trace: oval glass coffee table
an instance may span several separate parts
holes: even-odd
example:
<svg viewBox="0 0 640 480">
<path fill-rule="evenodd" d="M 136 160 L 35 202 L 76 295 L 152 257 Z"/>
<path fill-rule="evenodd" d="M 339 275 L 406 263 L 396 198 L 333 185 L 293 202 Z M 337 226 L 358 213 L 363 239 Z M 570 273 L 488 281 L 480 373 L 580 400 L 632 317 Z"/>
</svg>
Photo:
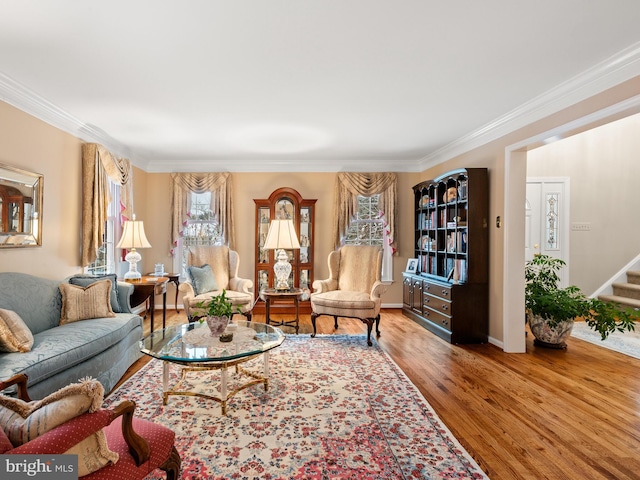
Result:
<svg viewBox="0 0 640 480">
<path fill-rule="evenodd" d="M 241 321 L 233 321 L 237 327 L 230 342 L 221 342 L 218 337 L 212 337 L 206 323 L 201 324 L 197 322 L 172 326 L 153 332 L 140 342 L 142 353 L 163 361 L 163 405 L 167 404 L 169 395 L 197 396 L 217 401 L 221 404 L 222 414 L 226 415 L 228 400 L 238 392 L 253 385 L 263 383 L 266 391 L 268 389 L 269 373 L 269 352 L 283 343 L 285 336 L 279 328 L 261 323 Z M 219 397 L 180 389 L 188 372 L 208 371 L 210 370 L 221 370 L 220 379 Z M 228 367 L 235 367 L 237 373 L 248 377 L 248 381 L 241 384 L 231 391 L 228 390 Z M 243 369 L 239 365 L 261 355 L 263 356 L 263 372 L 260 374 Z M 169 369 L 171 364 L 182 365 L 181 379 L 174 385 L 169 387 Z"/>
</svg>

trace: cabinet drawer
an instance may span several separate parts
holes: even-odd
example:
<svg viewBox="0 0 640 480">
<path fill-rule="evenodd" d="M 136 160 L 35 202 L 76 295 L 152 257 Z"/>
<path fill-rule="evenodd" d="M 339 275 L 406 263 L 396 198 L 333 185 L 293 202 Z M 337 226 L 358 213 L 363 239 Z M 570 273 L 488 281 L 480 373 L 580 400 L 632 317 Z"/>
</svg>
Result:
<svg viewBox="0 0 640 480">
<path fill-rule="evenodd" d="M 424 292 L 434 296 L 448 300 L 451 300 L 451 290 L 450 286 L 432 283 L 425 281 L 423 287 Z"/>
<path fill-rule="evenodd" d="M 436 311 L 429 308 L 423 308 L 423 316 L 430 321 L 435 324 L 451 332 L 451 318 Z"/>
<path fill-rule="evenodd" d="M 451 302 L 447 300 L 431 295 L 424 293 L 423 296 L 423 304 L 424 308 L 429 308 L 440 312 L 446 315 L 451 316 Z"/>
</svg>

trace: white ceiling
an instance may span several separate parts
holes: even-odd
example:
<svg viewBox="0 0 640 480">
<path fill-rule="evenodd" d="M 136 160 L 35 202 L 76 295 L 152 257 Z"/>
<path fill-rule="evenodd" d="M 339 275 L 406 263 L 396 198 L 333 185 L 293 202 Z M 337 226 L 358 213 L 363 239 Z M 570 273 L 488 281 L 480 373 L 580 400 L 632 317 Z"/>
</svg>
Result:
<svg viewBox="0 0 640 480">
<path fill-rule="evenodd" d="M 572 97 L 578 90 L 591 93 L 640 73 L 640 2 L 636 0 L 437 0 L 109 0 L 0 0 L 0 98 L 87 141 L 97 141 L 147 171 L 420 171 L 449 146 L 495 126 L 544 113 L 541 105 L 561 107 L 579 98 Z"/>
</svg>

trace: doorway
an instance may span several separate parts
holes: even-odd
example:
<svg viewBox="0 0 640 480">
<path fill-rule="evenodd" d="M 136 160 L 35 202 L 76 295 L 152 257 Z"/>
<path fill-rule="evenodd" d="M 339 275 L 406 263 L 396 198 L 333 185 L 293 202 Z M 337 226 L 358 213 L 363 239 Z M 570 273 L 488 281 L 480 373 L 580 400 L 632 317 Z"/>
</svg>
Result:
<svg viewBox="0 0 640 480">
<path fill-rule="evenodd" d="M 569 189 L 570 179 L 566 177 L 528 177 L 526 185 L 525 248 L 525 261 L 531 260 L 535 254 L 542 254 L 561 259 L 566 263 L 566 267 L 559 272 L 561 288 L 569 285 L 569 250 L 570 200 Z"/>
</svg>

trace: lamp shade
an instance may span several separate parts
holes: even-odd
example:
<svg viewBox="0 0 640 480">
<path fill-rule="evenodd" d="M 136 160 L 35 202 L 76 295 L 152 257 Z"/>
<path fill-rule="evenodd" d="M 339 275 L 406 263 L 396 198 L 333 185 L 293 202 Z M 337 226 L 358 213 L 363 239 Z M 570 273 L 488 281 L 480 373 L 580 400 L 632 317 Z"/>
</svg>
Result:
<svg viewBox="0 0 640 480">
<path fill-rule="evenodd" d="M 300 244 L 292 220 L 288 219 L 286 220 L 273 220 L 270 225 L 265 242 L 263 246 L 264 249 L 300 249 Z"/>
<path fill-rule="evenodd" d="M 125 221 L 121 238 L 116 248 L 132 249 L 145 248 L 150 248 L 151 246 L 146 237 L 142 221 L 136 221 L 134 216 L 132 221 Z"/>
</svg>

